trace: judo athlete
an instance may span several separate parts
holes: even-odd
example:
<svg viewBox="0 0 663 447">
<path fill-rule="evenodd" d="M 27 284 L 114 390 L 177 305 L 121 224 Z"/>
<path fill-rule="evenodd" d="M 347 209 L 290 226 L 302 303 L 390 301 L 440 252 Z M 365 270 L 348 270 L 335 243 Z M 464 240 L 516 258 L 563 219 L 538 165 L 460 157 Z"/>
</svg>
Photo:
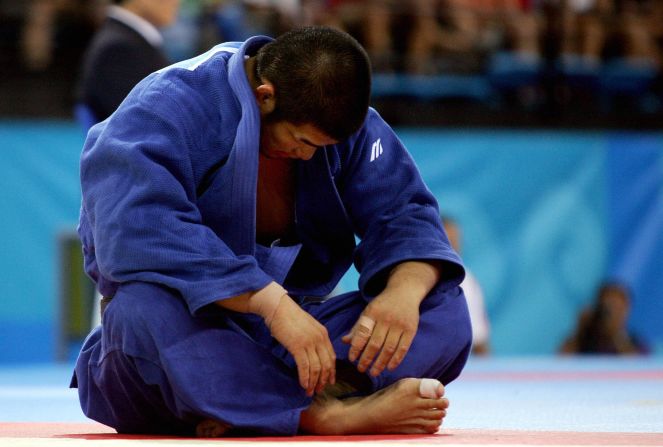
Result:
<svg viewBox="0 0 663 447">
<path fill-rule="evenodd" d="M 370 67 L 365 51 L 347 34 L 326 28 L 302 28 L 276 38 L 254 37 L 244 42 L 220 44 L 203 55 L 153 73 L 138 84 L 111 117 L 90 130 L 81 158 L 82 206 L 79 228 L 87 271 L 107 301 L 102 324 L 87 337 L 76 365 L 72 386 L 78 388 L 82 410 L 89 417 L 124 433 L 174 434 L 206 436 L 384 433 L 436 433 L 449 406 L 443 387 L 460 374 L 471 346 L 471 328 L 465 300 L 459 286 L 465 273 L 441 226 L 437 203 L 421 179 L 413 161 L 390 127 L 369 107 Z M 360 273 L 358 291 L 328 297 L 353 261 Z"/>
</svg>

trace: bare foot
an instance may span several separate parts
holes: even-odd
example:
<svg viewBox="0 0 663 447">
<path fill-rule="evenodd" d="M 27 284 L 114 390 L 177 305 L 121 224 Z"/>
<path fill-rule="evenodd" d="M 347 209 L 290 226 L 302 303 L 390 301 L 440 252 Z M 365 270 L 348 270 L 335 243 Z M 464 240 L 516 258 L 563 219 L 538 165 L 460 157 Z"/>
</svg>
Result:
<svg viewBox="0 0 663 447">
<path fill-rule="evenodd" d="M 322 435 L 373 434 L 419 434 L 434 433 L 438 431 L 450 402 L 443 397 L 444 387 L 440 382 L 437 387 L 433 387 L 436 398 L 421 397 L 419 390 L 422 379 L 405 378 L 386 388 L 366 397 L 341 400 L 324 395 L 318 396 L 310 407 L 301 414 L 300 429 L 305 432 Z"/>
<path fill-rule="evenodd" d="M 214 438 L 221 437 L 232 427 L 224 422 L 217 421 L 212 419 L 205 419 L 199 423 L 196 427 L 196 436 L 202 438 Z"/>
</svg>

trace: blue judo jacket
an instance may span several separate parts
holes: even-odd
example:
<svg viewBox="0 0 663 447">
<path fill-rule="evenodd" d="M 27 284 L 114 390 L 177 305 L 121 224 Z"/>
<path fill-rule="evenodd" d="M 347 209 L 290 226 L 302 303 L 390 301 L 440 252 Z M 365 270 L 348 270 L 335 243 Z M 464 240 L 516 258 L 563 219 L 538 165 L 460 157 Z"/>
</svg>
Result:
<svg viewBox="0 0 663 447">
<path fill-rule="evenodd" d="M 158 71 L 139 83 L 110 118 L 92 128 L 86 141 L 81 160 L 82 206 L 79 227 L 87 273 L 95 280 L 102 295 L 112 296 L 122 282 L 137 281 L 159 283 L 179 292 L 193 315 L 213 301 L 260 289 L 273 280 L 283 285 L 292 296 L 324 296 L 330 293 L 353 262 L 360 273 L 359 288 L 368 299 L 379 292 L 391 266 L 408 259 L 443 260 L 443 281 L 450 287 L 460 284 L 464 272 L 441 227 L 437 202 L 423 182 L 410 155 L 393 131 L 371 108 L 362 127 L 346 141 L 318 150 L 310 161 L 297 161 L 296 242 L 283 246 L 277 241 L 269 247 L 256 244 L 255 221 L 260 125 L 260 114 L 242 62 L 272 39 L 255 36 L 244 43 L 224 43 L 199 56 Z"/>
</svg>

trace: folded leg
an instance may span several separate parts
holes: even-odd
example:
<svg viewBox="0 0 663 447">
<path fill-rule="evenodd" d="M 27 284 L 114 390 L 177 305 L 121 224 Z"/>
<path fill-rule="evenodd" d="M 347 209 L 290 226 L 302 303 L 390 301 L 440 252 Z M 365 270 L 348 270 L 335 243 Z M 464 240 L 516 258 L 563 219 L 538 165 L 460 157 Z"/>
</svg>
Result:
<svg viewBox="0 0 663 447">
<path fill-rule="evenodd" d="M 385 371 L 376 378 L 365 375 L 373 384 L 373 391 L 385 388 L 401 379 L 411 377 L 426 378 L 436 378 L 446 385 L 458 377 L 468 358 L 471 344 L 471 329 L 469 315 L 462 289 L 458 287 L 446 290 L 435 287 L 421 304 L 419 327 L 408 353 L 401 364 L 393 371 Z M 349 346 L 341 341 L 341 337 L 348 333 L 365 307 L 366 302 L 357 291 L 339 296 L 318 304 L 305 305 L 306 309 L 326 326 L 342 369 L 349 369 L 342 364 L 347 362 Z"/>
<path fill-rule="evenodd" d="M 299 385 L 293 360 L 283 347 L 275 343 L 259 319 L 220 311 L 213 312 L 207 317 L 192 317 L 183 302 L 169 289 L 148 283 L 131 283 L 121 287 L 106 311 L 102 328 L 95 329 L 86 342 L 76 365 L 75 377 L 83 410 L 87 416 L 125 433 L 192 433 L 201 420 L 220 421 L 236 430 L 265 434 L 296 434 L 301 414 L 312 402 Z M 350 329 L 367 303 L 358 292 L 343 295 L 319 304 L 305 304 L 304 308 L 326 326 L 337 354 L 339 368 L 368 384 L 363 395 L 386 388 L 404 378 L 431 377 L 440 379 L 445 385 L 458 376 L 467 359 L 471 338 L 467 308 L 460 289 L 441 291 L 434 289 L 422 304 L 419 329 L 408 354 L 398 368 L 374 378 L 361 374 L 347 361 L 348 346 L 340 340 Z"/>
<path fill-rule="evenodd" d="M 244 327 L 236 323 L 230 313 L 215 313 L 213 317 L 192 317 L 183 302 L 169 289 L 146 283 L 131 283 L 121 287 L 106 310 L 102 328 L 93 332 L 86 342 L 77 363 L 75 372 L 82 407 L 88 417 L 128 433 L 192 433 L 197 423 L 204 419 L 221 420 L 237 430 L 245 430 L 263 434 L 296 434 L 300 413 L 312 403 L 299 385 L 295 370 L 271 353 L 268 338 L 259 343 L 259 332 L 252 333 L 250 324 Z"/>
</svg>

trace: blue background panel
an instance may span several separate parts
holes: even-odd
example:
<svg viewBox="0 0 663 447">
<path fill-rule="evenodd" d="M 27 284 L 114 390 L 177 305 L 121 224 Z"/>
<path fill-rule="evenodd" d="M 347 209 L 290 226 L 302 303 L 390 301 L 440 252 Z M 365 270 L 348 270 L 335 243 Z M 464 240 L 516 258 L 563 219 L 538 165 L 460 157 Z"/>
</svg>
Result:
<svg viewBox="0 0 663 447">
<path fill-rule="evenodd" d="M 438 198 L 442 212 L 456 218 L 463 230 L 463 258 L 483 286 L 492 327 L 492 346 L 495 354 L 552 354 L 575 325 L 578 312 L 591 301 L 600 281 L 611 276 L 626 281 L 633 289 L 633 308 L 629 325 L 654 347 L 663 347 L 663 177 L 663 133 L 564 132 L 560 131 L 456 130 L 399 129 L 399 134 L 417 162 L 429 187 Z M 50 361 L 54 358 L 58 329 L 58 276 L 57 240 L 60 234 L 74 230 L 80 204 L 78 160 L 84 137 L 74 122 L 0 122 L 0 205 L 4 213 L 0 221 L 0 294 L 3 304 L 0 310 L 0 362 Z M 351 272 L 342 281 L 341 289 L 356 288 L 356 274 Z"/>
</svg>

